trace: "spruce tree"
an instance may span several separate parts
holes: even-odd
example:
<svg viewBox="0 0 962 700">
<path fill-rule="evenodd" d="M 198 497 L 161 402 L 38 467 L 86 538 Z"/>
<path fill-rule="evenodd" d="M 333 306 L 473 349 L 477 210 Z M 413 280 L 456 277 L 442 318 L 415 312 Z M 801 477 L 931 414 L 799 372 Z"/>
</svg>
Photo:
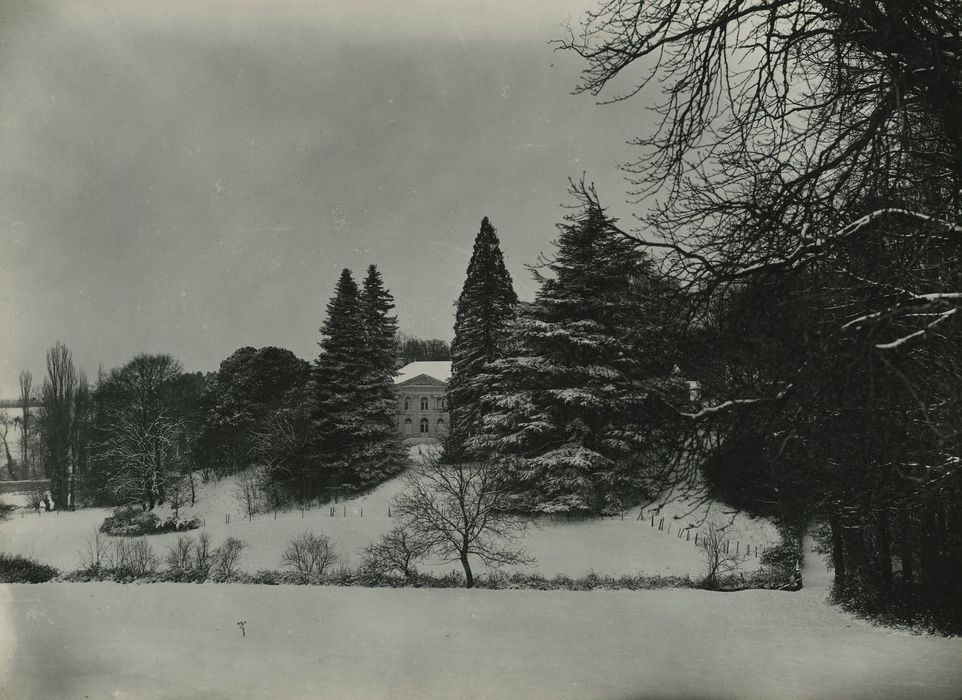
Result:
<svg viewBox="0 0 962 700">
<path fill-rule="evenodd" d="M 486 364 L 500 356 L 506 338 L 505 327 L 513 315 L 517 300 L 510 275 L 505 266 L 496 230 L 485 216 L 477 235 L 463 288 L 457 303 L 454 337 L 451 347 L 452 372 L 446 395 L 446 399 L 450 417 L 450 431 L 445 443 L 445 456 L 452 459 L 459 459 L 467 455 L 466 445 L 469 439 L 478 433 L 482 414 L 480 399 L 482 390 L 477 381 Z"/>
<path fill-rule="evenodd" d="M 369 265 L 360 299 L 364 342 L 359 351 L 362 374 L 358 388 L 358 401 L 360 412 L 354 463 L 352 469 L 354 479 L 361 485 L 371 485 L 400 472 L 406 464 L 406 455 L 396 423 L 397 397 L 394 385 L 398 351 L 396 342 L 397 320 L 391 313 L 394 307 L 393 297 L 384 287 L 381 275 L 375 265 Z"/>
<path fill-rule="evenodd" d="M 319 465 L 314 487 L 343 484 L 353 481 L 352 468 L 362 418 L 358 400 L 364 370 L 358 354 L 366 342 L 359 291 L 350 270 L 344 268 L 336 285 L 334 294 L 327 306 L 327 316 L 321 329 L 322 338 L 320 345 L 322 350 L 314 364 L 312 375 L 314 394 L 314 452 Z"/>
<path fill-rule="evenodd" d="M 668 350 L 666 328 L 672 322 L 652 262 L 612 229 L 613 223 L 589 193 L 582 191 L 585 207 L 559 227 L 556 256 L 547 266 L 551 275 L 535 274 L 541 286 L 533 303 L 520 305 L 505 356 L 491 364 L 474 382 L 475 389 L 483 389 L 484 430 L 469 443 L 475 450 L 496 460 L 504 484 L 514 493 L 514 505 L 521 510 L 611 512 L 657 488 L 655 482 L 664 456 L 657 451 L 661 428 L 671 415 L 660 395 L 669 384 L 673 360 Z"/>
</svg>

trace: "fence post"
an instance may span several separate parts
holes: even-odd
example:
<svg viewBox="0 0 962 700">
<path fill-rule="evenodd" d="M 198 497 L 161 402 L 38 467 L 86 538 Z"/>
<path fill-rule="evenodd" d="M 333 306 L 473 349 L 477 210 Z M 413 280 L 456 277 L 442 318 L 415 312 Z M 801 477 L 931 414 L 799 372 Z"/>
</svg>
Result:
<svg viewBox="0 0 962 700">
<path fill-rule="evenodd" d="M 661 517 L 659 521 L 659 523 L 658 527 L 659 531 L 663 531 L 664 521 L 664 517 Z"/>
<path fill-rule="evenodd" d="M 695 540 L 694 542 L 697 547 L 698 541 L 698 537 L 699 533 L 697 531 L 695 535 Z"/>
<path fill-rule="evenodd" d="M 670 534 L 671 528 L 671 524 L 669 521 L 668 525 L 667 532 L 666 534 Z"/>
<path fill-rule="evenodd" d="M 652 512 L 651 519 L 651 527 L 654 527 L 654 517 L 655 517 L 653 513 Z"/>
</svg>

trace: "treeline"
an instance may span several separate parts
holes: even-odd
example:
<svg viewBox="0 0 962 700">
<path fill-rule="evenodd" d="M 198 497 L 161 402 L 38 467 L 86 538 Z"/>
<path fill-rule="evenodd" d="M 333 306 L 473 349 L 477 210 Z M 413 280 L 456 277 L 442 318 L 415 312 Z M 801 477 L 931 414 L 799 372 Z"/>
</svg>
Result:
<svg viewBox="0 0 962 700">
<path fill-rule="evenodd" d="M 392 381 L 399 362 L 399 344 L 393 300 L 375 266 L 370 266 L 360 288 L 349 270 L 342 271 L 321 329 L 320 352 L 312 364 L 283 349 L 242 347 L 225 359 L 214 374 L 186 373 L 178 360 L 167 354 L 142 354 L 118 368 L 101 372 L 92 384 L 76 366 L 68 349 L 60 342 L 47 353 L 47 371 L 38 393 L 39 407 L 29 408 L 15 425 L 23 441 L 20 462 L 8 457 L 11 479 L 39 473 L 51 480 L 48 509 L 70 508 L 82 505 L 137 504 L 148 510 L 167 502 L 176 508 L 194 500 L 197 478 L 216 478 L 254 467 L 252 488 L 275 502 L 311 498 L 324 489 L 354 490 L 369 487 L 400 471 L 407 462 L 395 424 L 396 401 Z M 22 374 L 25 396 L 33 396 L 31 374 Z"/>
</svg>

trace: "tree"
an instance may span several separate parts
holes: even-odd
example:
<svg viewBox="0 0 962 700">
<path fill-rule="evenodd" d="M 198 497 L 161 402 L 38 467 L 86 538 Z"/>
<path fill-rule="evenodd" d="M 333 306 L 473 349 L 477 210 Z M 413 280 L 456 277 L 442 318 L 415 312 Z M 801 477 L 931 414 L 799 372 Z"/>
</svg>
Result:
<svg viewBox="0 0 962 700">
<path fill-rule="evenodd" d="M 3 445 L 9 479 L 12 480 L 17 480 L 17 473 L 16 464 L 10 450 L 7 438 L 11 421 L 5 409 L 0 408 L 0 441 Z"/>
<path fill-rule="evenodd" d="M 403 366 L 412 362 L 421 361 L 446 361 L 451 359 L 449 343 L 441 339 L 424 339 L 409 335 L 402 332 L 398 332 L 396 341 L 398 346 L 398 365 Z"/>
<path fill-rule="evenodd" d="M 505 266 L 496 230 L 485 216 L 476 237 L 463 288 L 457 303 L 453 342 L 451 348 L 451 376 L 446 393 L 446 400 L 450 418 L 450 427 L 445 443 L 445 453 L 452 459 L 463 458 L 466 454 L 467 440 L 479 432 L 481 417 L 481 393 L 476 380 L 486 365 L 501 356 L 507 336 L 506 326 L 513 317 L 517 299 L 510 275 Z"/>
<path fill-rule="evenodd" d="M 474 580 L 470 557 L 475 556 L 489 566 L 530 564 L 533 560 L 513 544 L 523 537 L 527 522 L 506 512 L 508 501 L 505 494 L 499 486 L 492 465 L 487 462 L 442 464 L 439 459 L 428 459 L 405 476 L 405 490 L 394 500 L 394 512 L 405 532 L 405 541 L 415 542 L 445 561 L 460 561 L 464 571 L 466 588 L 473 588 Z"/>
<path fill-rule="evenodd" d="M 414 563 L 429 553 L 431 549 L 431 542 L 423 539 L 409 529 L 402 527 L 395 527 L 389 532 L 385 534 L 377 541 L 365 548 L 364 569 L 379 574 L 390 574 L 396 571 L 404 575 L 407 580 L 413 581 L 417 573 Z"/>
<path fill-rule="evenodd" d="M 739 569 L 743 561 L 747 558 L 747 554 L 730 551 L 730 542 L 726 537 L 724 530 L 711 521 L 700 532 L 700 540 L 698 544 L 702 551 L 706 571 L 705 586 L 713 590 L 718 588 L 720 577 L 732 574 Z"/>
<path fill-rule="evenodd" d="M 675 416 L 665 405 L 664 394 L 672 391 L 671 371 L 674 365 L 670 334 L 673 321 L 670 299 L 650 260 L 617 234 L 595 198 L 585 188 L 582 209 L 561 225 L 555 255 L 547 267 L 551 276 L 537 275 L 541 286 L 533 303 L 521 305 L 502 359 L 491 362 L 473 386 L 486 412 L 481 433 L 470 444 L 477 453 L 491 455 L 514 494 L 514 505 L 527 511 L 616 511 L 629 501 L 657 493 L 660 470 L 675 444 L 665 444 L 664 423 Z"/>
<path fill-rule="evenodd" d="M 203 410 L 203 423 L 197 427 L 199 434 L 196 440 L 199 460 L 222 473 L 231 473 L 248 467 L 251 463 L 252 436 L 261 429 L 264 420 L 273 413 L 291 404 L 294 394 L 302 391 L 310 376 L 310 365 L 285 349 L 274 347 L 241 347 L 220 363 L 217 373 L 206 382 L 200 402 Z"/>
<path fill-rule="evenodd" d="M 21 479 L 28 479 L 31 463 L 31 436 L 33 429 L 32 403 L 34 399 L 33 392 L 33 378 L 31 372 L 27 370 L 22 370 L 19 375 L 20 401 L 21 414 L 19 426 L 20 438 Z"/>
<path fill-rule="evenodd" d="M 363 418 L 356 398 L 364 369 L 359 360 L 359 355 L 366 341 L 359 292 L 350 270 L 344 268 L 336 285 L 334 294 L 327 306 L 327 315 L 322 328 L 321 351 L 313 366 L 315 451 L 320 471 L 314 475 L 316 486 L 348 483 L 352 478 L 352 466 L 358 435 L 363 426 Z"/>
<path fill-rule="evenodd" d="M 356 362 L 360 364 L 361 373 L 355 399 L 360 412 L 360 423 L 354 447 L 354 458 L 351 467 L 351 477 L 354 482 L 364 486 L 375 484 L 400 472 L 407 463 L 407 457 L 396 424 L 397 396 L 394 384 L 395 369 L 397 362 L 397 347 L 396 343 L 397 321 L 391 313 L 394 307 L 393 298 L 385 288 L 376 266 L 372 265 L 368 268 L 360 298 L 360 310 L 365 341 L 357 353 Z"/>
<path fill-rule="evenodd" d="M 958 581 L 962 578 L 962 471 L 958 464 L 961 366 L 959 358 L 962 269 L 962 9 L 955 2 L 807 2 L 790 0 L 769 4 L 607 1 L 561 43 L 588 61 L 580 89 L 599 94 L 618 76 L 642 71 L 634 89 L 613 98 L 623 100 L 662 86 L 655 129 L 636 139 L 642 156 L 627 167 L 650 235 L 622 232 L 639 245 L 665 251 L 664 264 L 682 276 L 702 312 L 694 315 L 696 332 L 716 323 L 715 310 L 736 301 L 718 326 L 748 330 L 731 345 L 725 363 L 708 363 L 720 371 L 705 395 L 708 405 L 697 411 L 678 411 L 701 439 L 690 460 L 707 467 L 710 485 L 737 496 L 748 507 L 779 510 L 799 522 L 816 518 L 827 525 L 838 584 L 859 583 L 853 598 L 903 602 L 902 610 L 925 608 L 962 626 Z M 745 464 L 756 464 L 762 487 L 737 488 L 736 480 L 746 483 Z M 900 559 L 901 582 L 892 577 L 895 558 Z"/>
<path fill-rule="evenodd" d="M 337 558 L 335 549 L 326 536 L 322 535 L 314 535 L 311 531 L 307 531 L 292 539 L 282 555 L 282 563 L 305 577 L 318 576 L 323 576 L 326 570 L 334 564 Z"/>
<path fill-rule="evenodd" d="M 137 356 L 121 368 L 113 370 L 99 381 L 95 393 L 96 410 L 95 425 L 99 440 L 94 447 L 93 461 L 98 474 L 97 481 L 123 503 L 139 502 L 146 511 L 165 501 L 166 477 L 172 473 L 182 473 L 183 422 L 177 411 L 178 402 L 171 389 L 182 372 L 180 363 L 167 354 L 145 355 Z"/>
<path fill-rule="evenodd" d="M 39 415 L 39 424 L 42 435 L 43 461 L 46 474 L 51 483 L 51 495 L 57 509 L 73 507 L 75 475 L 80 457 L 78 453 L 86 439 L 81 426 L 83 419 L 79 412 L 85 391 L 81 386 L 86 381 L 78 376 L 70 351 L 59 341 L 47 353 L 47 376 L 42 387 L 42 405 Z"/>
</svg>

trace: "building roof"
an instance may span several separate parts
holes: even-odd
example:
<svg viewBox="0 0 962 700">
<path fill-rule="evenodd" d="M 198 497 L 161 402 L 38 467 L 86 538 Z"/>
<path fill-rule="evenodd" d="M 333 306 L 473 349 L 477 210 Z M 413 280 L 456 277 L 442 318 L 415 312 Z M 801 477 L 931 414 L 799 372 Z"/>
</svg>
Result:
<svg viewBox="0 0 962 700">
<path fill-rule="evenodd" d="M 401 368 L 394 380 L 396 384 L 400 384 L 415 378 L 421 375 L 425 375 L 439 381 L 447 383 L 451 375 L 451 361 L 422 361 L 420 362 L 413 362 Z"/>
</svg>

